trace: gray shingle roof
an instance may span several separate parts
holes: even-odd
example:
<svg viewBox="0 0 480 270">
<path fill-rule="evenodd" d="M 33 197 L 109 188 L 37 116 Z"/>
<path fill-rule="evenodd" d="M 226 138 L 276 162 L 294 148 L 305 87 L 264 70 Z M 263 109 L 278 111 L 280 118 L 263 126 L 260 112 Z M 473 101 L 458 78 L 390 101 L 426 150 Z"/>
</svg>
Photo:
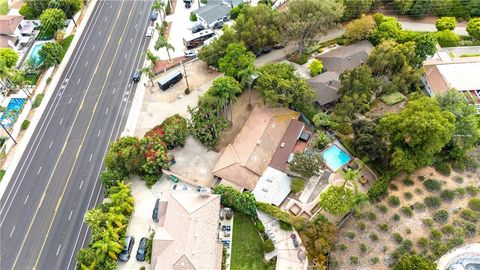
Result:
<svg viewBox="0 0 480 270">
<path fill-rule="evenodd" d="M 354 44 L 336 49 L 316 57 L 322 61 L 325 68 L 328 71 L 338 72 L 339 74 L 348 69 L 352 69 L 358 66 L 363 63 L 366 63 L 369 53 L 373 50 L 373 46 L 370 42 L 365 40 Z"/>
<path fill-rule="evenodd" d="M 338 93 L 338 89 L 340 88 L 339 74 L 335 72 L 325 72 L 308 80 L 309 86 L 316 90 L 317 94 L 317 103 L 321 105 L 325 105 L 332 102 L 336 101 L 340 97 Z"/>
<path fill-rule="evenodd" d="M 208 4 L 202 7 L 195 11 L 194 11 L 198 17 L 200 17 L 208 24 L 210 24 L 228 15 L 231 9 L 229 6 L 221 4 L 217 2 L 213 2 L 215 3 Z"/>
</svg>

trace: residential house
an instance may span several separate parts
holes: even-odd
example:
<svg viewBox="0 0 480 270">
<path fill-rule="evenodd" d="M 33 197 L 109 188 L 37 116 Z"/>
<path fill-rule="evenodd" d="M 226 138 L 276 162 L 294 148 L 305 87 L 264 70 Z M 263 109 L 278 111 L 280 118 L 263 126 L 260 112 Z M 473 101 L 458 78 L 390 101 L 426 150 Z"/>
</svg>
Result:
<svg viewBox="0 0 480 270">
<path fill-rule="evenodd" d="M 158 224 L 160 228 L 156 230 L 152 246 L 151 266 L 153 270 L 177 269 L 188 270 L 195 270 L 205 269 L 220 270 L 222 262 L 222 245 L 218 238 L 218 229 L 220 206 L 220 195 L 215 195 L 208 192 L 195 193 L 184 191 L 178 191 L 168 195 L 167 199 L 161 201 L 159 207 L 159 220 Z"/>
<path fill-rule="evenodd" d="M 337 90 L 340 88 L 340 83 L 339 78 L 341 73 L 348 69 L 352 69 L 366 62 L 370 53 L 374 47 L 369 41 L 364 40 L 360 42 L 333 50 L 320 55 L 316 58 L 323 62 L 325 72 L 308 80 L 309 84 L 317 93 L 317 98 L 316 102 L 319 106 L 328 108 L 336 102 L 340 97 Z"/>
<path fill-rule="evenodd" d="M 199 21 L 208 28 L 212 27 L 218 22 L 223 21 L 227 21 L 229 16 L 230 10 L 234 7 L 238 6 L 241 3 L 243 3 L 243 0 L 209 0 L 207 4 L 194 11 Z"/>
<path fill-rule="evenodd" d="M 461 92 L 464 96 L 466 101 L 475 105 L 480 113 L 480 81 L 479 77 L 480 67 L 480 57 L 452 58 L 446 50 L 441 50 L 435 54 L 432 58 L 424 62 L 425 73 L 422 77 L 423 84 L 428 95 L 433 96 L 444 93 L 453 88 Z"/>
<path fill-rule="evenodd" d="M 21 23 L 23 19 L 23 16 L 7 15 L 0 15 L 0 48 L 14 48 L 17 44 L 21 36 Z"/>
</svg>

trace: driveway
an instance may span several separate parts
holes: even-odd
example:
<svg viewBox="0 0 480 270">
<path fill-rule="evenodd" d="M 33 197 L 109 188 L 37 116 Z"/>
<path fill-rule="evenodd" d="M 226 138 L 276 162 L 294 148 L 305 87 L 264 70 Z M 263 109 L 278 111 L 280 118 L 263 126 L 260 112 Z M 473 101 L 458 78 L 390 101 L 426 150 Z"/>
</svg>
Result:
<svg viewBox="0 0 480 270">
<path fill-rule="evenodd" d="M 405 21 L 399 21 L 399 22 L 405 30 L 420 31 L 432 32 L 436 32 L 437 30 L 435 26 L 435 24 L 419 22 Z M 466 32 L 466 27 L 461 26 L 457 26 L 454 30 L 455 33 L 459 35 L 468 35 L 467 30 Z"/>
</svg>

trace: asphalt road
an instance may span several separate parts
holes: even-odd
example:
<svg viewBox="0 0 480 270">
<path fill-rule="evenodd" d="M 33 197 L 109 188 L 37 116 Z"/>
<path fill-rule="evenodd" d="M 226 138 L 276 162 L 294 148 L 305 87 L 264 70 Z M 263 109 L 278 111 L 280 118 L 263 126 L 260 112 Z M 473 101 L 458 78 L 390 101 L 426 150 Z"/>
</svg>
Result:
<svg viewBox="0 0 480 270">
<path fill-rule="evenodd" d="M 102 200 L 103 194 L 98 176 L 102 168 L 102 162 L 109 143 L 118 138 L 125 123 L 136 86 L 131 80 L 131 75 L 143 62 L 148 40 L 144 37 L 149 21 L 149 15 L 152 1 L 98 1 L 79 42 L 41 119 L 24 153 L 0 202 L 0 269 L 43 269 L 47 270 L 62 269 L 74 269 L 78 250 L 89 243 L 87 227 L 83 222 L 84 213 Z"/>
</svg>

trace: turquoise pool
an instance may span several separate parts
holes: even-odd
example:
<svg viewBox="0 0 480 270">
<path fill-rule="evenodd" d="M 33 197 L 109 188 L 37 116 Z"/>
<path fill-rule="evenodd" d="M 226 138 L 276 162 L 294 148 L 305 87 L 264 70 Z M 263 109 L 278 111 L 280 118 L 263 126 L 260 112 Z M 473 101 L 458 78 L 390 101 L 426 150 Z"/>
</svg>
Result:
<svg viewBox="0 0 480 270">
<path fill-rule="evenodd" d="M 1 122 L 4 126 L 9 127 L 13 124 L 18 116 L 19 113 L 23 107 L 25 103 L 26 99 L 24 98 L 12 98 L 6 108 L 4 113 L 0 119 Z"/>
<path fill-rule="evenodd" d="M 326 165 L 334 172 L 335 172 L 341 168 L 351 160 L 351 157 L 344 151 L 334 144 L 324 151 L 321 155 L 324 160 Z"/>
<path fill-rule="evenodd" d="M 43 43 L 39 44 L 36 44 L 32 49 L 30 55 L 30 59 L 32 59 L 35 65 L 35 66 L 39 66 L 43 61 L 39 54 L 40 49 L 43 47 Z"/>
</svg>

